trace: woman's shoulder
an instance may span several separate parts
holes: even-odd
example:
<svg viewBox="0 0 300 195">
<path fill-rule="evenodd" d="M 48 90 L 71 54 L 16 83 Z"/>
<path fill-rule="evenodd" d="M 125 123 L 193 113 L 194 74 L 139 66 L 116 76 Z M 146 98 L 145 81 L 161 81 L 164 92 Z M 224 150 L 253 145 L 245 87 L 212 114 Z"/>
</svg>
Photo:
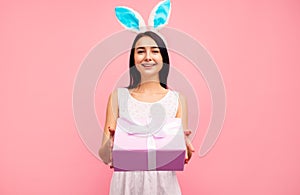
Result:
<svg viewBox="0 0 300 195">
<path fill-rule="evenodd" d="M 113 96 L 117 96 L 118 92 L 118 88 L 114 89 L 113 89 L 110 94 L 110 98 L 115 97 Z"/>
<path fill-rule="evenodd" d="M 129 90 L 125 87 L 120 87 L 113 89 L 110 94 L 110 96 L 118 96 L 118 94 L 123 92 L 127 92 Z"/>
<path fill-rule="evenodd" d="M 118 105 L 118 98 L 119 94 L 118 96 L 119 90 L 119 88 L 115 88 L 117 89 L 112 90 L 110 94 L 109 95 L 108 101 L 114 104 L 114 105 Z"/>
<path fill-rule="evenodd" d="M 181 92 L 177 90 L 173 89 L 170 89 L 168 90 L 177 96 L 183 98 L 185 98 L 184 94 Z"/>
</svg>

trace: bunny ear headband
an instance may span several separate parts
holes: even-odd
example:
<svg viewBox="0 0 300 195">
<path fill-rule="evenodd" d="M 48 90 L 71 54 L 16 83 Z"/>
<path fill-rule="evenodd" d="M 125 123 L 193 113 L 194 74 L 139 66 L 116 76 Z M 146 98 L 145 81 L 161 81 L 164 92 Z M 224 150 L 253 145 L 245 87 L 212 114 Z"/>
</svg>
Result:
<svg viewBox="0 0 300 195">
<path fill-rule="evenodd" d="M 147 30 L 147 28 L 145 24 L 145 22 L 140 14 L 136 11 L 130 8 L 122 6 L 119 6 L 115 8 L 116 17 L 121 24 L 123 26 L 127 29 L 131 30 L 137 33 Z M 170 16 L 171 9 L 171 5 L 170 0 L 166 0 L 159 2 L 153 9 L 150 14 L 148 21 L 148 26 L 156 30 L 158 30 L 163 27 L 166 26 Z"/>
</svg>

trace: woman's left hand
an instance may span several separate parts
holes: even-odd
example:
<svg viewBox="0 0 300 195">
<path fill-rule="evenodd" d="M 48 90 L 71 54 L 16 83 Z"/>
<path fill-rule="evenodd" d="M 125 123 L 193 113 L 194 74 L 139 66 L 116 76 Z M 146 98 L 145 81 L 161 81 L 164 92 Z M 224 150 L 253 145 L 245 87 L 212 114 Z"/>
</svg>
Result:
<svg viewBox="0 0 300 195">
<path fill-rule="evenodd" d="M 188 129 L 184 131 L 185 137 L 186 149 L 187 147 L 186 153 L 185 164 L 187 164 L 191 158 L 192 156 L 192 154 L 195 150 L 192 144 L 192 143 L 189 138 L 188 138 L 191 133 L 192 133 L 191 130 Z"/>
</svg>

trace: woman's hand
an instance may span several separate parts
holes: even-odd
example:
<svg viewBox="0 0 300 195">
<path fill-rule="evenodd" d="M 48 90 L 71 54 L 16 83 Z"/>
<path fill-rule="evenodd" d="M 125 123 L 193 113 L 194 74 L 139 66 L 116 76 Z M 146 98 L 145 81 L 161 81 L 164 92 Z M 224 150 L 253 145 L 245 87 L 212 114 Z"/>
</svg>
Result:
<svg viewBox="0 0 300 195">
<path fill-rule="evenodd" d="M 108 127 L 110 135 L 109 142 L 110 140 L 110 163 L 108 165 L 111 167 L 109 168 L 113 168 L 112 159 L 112 150 L 114 142 L 114 139 L 115 129 L 110 129 L 112 128 Z"/>
<path fill-rule="evenodd" d="M 192 154 L 195 150 L 189 138 L 188 138 L 191 133 L 192 133 L 191 130 L 188 129 L 184 131 L 185 137 L 186 149 L 187 147 L 186 152 L 185 163 L 186 165 L 191 158 L 192 156 Z"/>
</svg>

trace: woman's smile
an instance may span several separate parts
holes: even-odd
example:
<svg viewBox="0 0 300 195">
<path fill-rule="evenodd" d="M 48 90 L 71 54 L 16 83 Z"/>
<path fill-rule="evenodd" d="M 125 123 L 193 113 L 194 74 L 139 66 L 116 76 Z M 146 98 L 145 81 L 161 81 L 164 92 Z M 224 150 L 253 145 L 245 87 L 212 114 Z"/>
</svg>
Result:
<svg viewBox="0 0 300 195">
<path fill-rule="evenodd" d="M 148 69 L 151 68 L 156 65 L 158 64 L 154 63 L 143 63 L 141 64 L 144 68 Z"/>
</svg>

